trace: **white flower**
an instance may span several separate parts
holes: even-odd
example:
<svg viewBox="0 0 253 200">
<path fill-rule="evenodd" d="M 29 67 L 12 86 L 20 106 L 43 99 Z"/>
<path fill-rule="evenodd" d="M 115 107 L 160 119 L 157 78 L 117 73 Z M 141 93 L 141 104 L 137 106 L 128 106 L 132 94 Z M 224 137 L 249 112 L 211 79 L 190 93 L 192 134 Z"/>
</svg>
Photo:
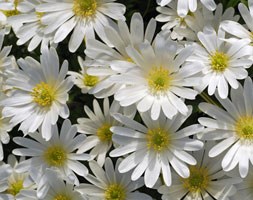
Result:
<svg viewBox="0 0 253 200">
<path fill-rule="evenodd" d="M 187 164 L 196 165 L 196 160 L 188 153 L 185 151 L 196 151 L 202 148 L 203 143 L 195 139 L 190 139 L 188 136 L 194 135 L 203 130 L 203 127 L 198 124 L 191 125 L 180 130 L 178 129 L 191 114 L 191 110 L 190 106 L 186 116 L 178 113 L 171 120 L 167 118 L 161 113 L 157 121 L 152 120 L 149 112 L 141 113 L 141 117 L 145 125 L 143 125 L 120 114 L 115 114 L 114 117 L 125 126 L 123 127 L 115 126 L 111 128 L 113 135 L 113 141 L 119 145 L 117 148 L 111 151 L 110 156 L 115 157 L 122 156 L 126 156 L 119 166 L 119 172 L 124 173 L 134 169 L 131 175 L 131 179 L 134 181 L 140 178 L 145 171 L 144 182 L 147 187 L 153 187 L 157 180 L 160 174 L 162 174 L 164 182 L 168 186 L 172 185 L 171 174 L 171 165 L 181 177 L 185 178 L 189 177 L 190 173 Z"/>
<path fill-rule="evenodd" d="M 77 177 L 74 172 L 79 175 L 83 176 L 87 175 L 88 169 L 79 161 L 85 161 L 91 158 L 88 154 L 77 154 L 76 151 L 82 144 L 85 138 L 84 134 L 76 136 L 77 132 L 77 126 L 72 126 L 69 120 L 65 120 L 61 128 L 60 135 L 58 131 L 57 125 L 54 125 L 52 129 L 52 138 L 48 141 L 46 141 L 42 138 L 40 133 L 36 132 L 30 136 L 34 139 L 30 139 L 21 137 L 16 137 L 12 140 L 16 143 L 26 148 L 17 148 L 13 150 L 13 154 L 21 156 L 27 156 L 31 157 L 23 162 L 17 167 L 19 171 L 23 171 L 24 169 L 28 169 L 31 176 L 38 184 L 38 196 L 42 197 L 49 188 L 50 187 L 46 183 L 45 173 L 46 169 L 50 168 L 60 172 L 66 180 L 75 184 L 79 184 Z"/>
<path fill-rule="evenodd" d="M 69 71 L 68 74 L 72 76 L 74 81 L 74 84 L 80 88 L 82 93 L 88 93 L 92 88 L 96 87 L 97 84 L 101 83 L 101 82 L 104 78 L 104 76 L 93 76 L 88 74 L 87 72 L 90 67 L 87 67 L 85 64 L 85 63 L 81 57 L 78 57 L 78 62 L 81 68 L 80 72 L 79 73 L 74 71 Z"/>
<path fill-rule="evenodd" d="M 253 164 L 253 95 L 253 86 L 251 78 L 247 78 L 244 83 L 244 89 L 240 84 L 238 89 L 231 89 L 231 100 L 227 99 L 222 99 L 216 95 L 220 103 L 225 109 L 225 110 L 216 106 L 206 103 L 202 103 L 198 106 L 202 111 L 212 117 L 212 118 L 203 117 L 199 118 L 199 122 L 204 126 L 210 129 L 201 137 L 206 140 L 222 140 L 210 150 L 209 155 L 210 157 L 214 157 L 218 155 L 227 150 L 225 155 L 222 161 L 222 167 L 224 171 L 229 171 L 235 168 L 238 163 L 239 169 L 240 174 L 243 178 L 247 176 L 249 167 L 249 163 Z"/>
<path fill-rule="evenodd" d="M 10 137 L 8 133 L 9 132 L 12 130 L 13 126 L 10 122 L 10 120 L 11 119 L 2 117 L 2 107 L 0 107 L 0 161 L 2 161 L 4 157 L 4 153 L 2 144 L 6 144 L 9 143 L 10 139 Z M 4 98 L 5 95 L 0 92 L 0 100 Z"/>
<path fill-rule="evenodd" d="M 132 16 L 129 30 L 127 23 L 121 20 L 118 21 L 117 28 L 115 29 L 111 27 L 105 27 L 105 34 L 111 44 L 113 44 L 114 48 L 96 40 L 91 39 L 87 41 L 87 47 L 84 53 L 92 60 L 86 60 L 85 64 L 90 67 L 87 72 L 91 75 L 96 76 L 104 76 L 104 79 L 98 83 L 95 87 L 90 90 L 89 93 L 93 94 L 98 98 L 103 98 L 112 95 L 117 91 L 122 88 L 124 84 L 114 83 L 110 80 L 110 77 L 116 74 L 124 72 L 131 68 L 137 66 L 127 53 L 126 48 L 130 45 L 135 48 L 139 45 L 145 41 L 152 42 L 154 35 L 156 27 L 156 23 L 154 19 L 151 19 L 148 24 L 146 30 L 144 28 L 144 22 L 142 16 L 138 13 L 134 13 Z"/>
<path fill-rule="evenodd" d="M 191 12 L 195 12 L 197 10 L 197 6 L 198 4 L 197 0 L 177 0 L 177 9 L 178 15 L 183 17 L 187 15 L 189 11 Z M 214 0 L 200 0 L 200 1 L 208 10 L 213 11 L 216 9 L 216 5 Z M 171 2 L 173 0 L 157 0 L 157 3 L 162 6 L 164 6 Z"/>
<path fill-rule="evenodd" d="M 95 176 L 88 174 L 85 178 L 92 184 L 81 184 L 77 188 L 77 190 L 87 195 L 90 200 L 130 200 L 153 200 L 149 195 L 135 191 L 136 190 L 144 185 L 143 180 L 144 179 L 140 179 L 136 181 L 131 181 L 130 173 L 122 174 L 119 173 L 118 168 L 121 162 L 121 159 L 118 159 L 114 168 L 113 164 L 110 158 L 106 158 L 105 165 L 105 170 L 94 161 L 88 162 L 91 170 Z"/>
<path fill-rule="evenodd" d="M 156 9 L 160 14 L 155 17 L 156 21 L 161 22 L 167 22 L 162 26 L 162 30 L 169 30 L 173 29 L 171 34 L 171 38 L 174 39 L 182 40 L 184 38 L 177 33 L 173 30 L 177 27 L 179 27 L 183 29 L 188 29 L 186 21 L 186 19 L 190 18 L 192 17 L 188 14 L 184 17 L 179 16 L 177 12 L 176 3 L 177 2 L 173 1 L 166 6 L 162 7 L 163 6 L 158 6 Z M 203 20 L 203 18 L 199 19 L 202 20 Z M 199 25 L 199 23 L 195 24 L 198 25 Z"/>
<path fill-rule="evenodd" d="M 169 187 L 162 185 L 158 190 L 162 195 L 162 200 L 171 200 L 169 199 L 178 200 L 184 199 L 191 200 L 214 199 L 220 200 L 224 200 L 229 198 L 235 194 L 236 192 L 234 185 L 235 184 L 241 181 L 240 178 L 228 177 L 222 169 L 220 165 L 220 157 L 213 159 L 208 158 L 208 152 L 215 143 L 213 142 L 206 142 L 204 148 L 199 151 L 191 153 L 192 155 L 197 161 L 197 166 L 190 166 L 190 176 L 187 178 L 183 178 L 179 177 L 174 173 L 172 174 L 173 178 L 173 185 Z"/>
<path fill-rule="evenodd" d="M 121 74 L 112 76 L 111 80 L 118 84 L 125 84 L 125 87 L 118 91 L 114 96 L 116 100 L 120 102 L 121 106 L 137 105 L 137 111 L 144 112 L 151 110 L 152 119 L 157 119 L 162 111 L 170 119 L 179 112 L 185 115 L 187 114 L 188 109 L 184 102 L 181 98 L 191 99 L 195 99 L 198 92 L 188 87 L 199 85 L 199 78 L 191 76 L 201 70 L 198 66 L 185 63 L 185 60 L 192 54 L 193 50 L 191 46 L 184 48 L 174 41 L 167 39 L 167 36 L 162 34 L 158 34 L 153 45 L 147 42 L 141 44 L 138 50 L 129 45 L 126 50 L 129 56 L 137 65 L 137 66 L 125 71 L 123 69 Z M 184 63 L 186 67 L 181 67 Z"/>
<path fill-rule="evenodd" d="M 47 184 L 49 188 L 48 191 L 39 199 L 48 200 L 84 200 L 88 199 L 84 197 L 78 192 L 77 192 L 73 184 L 71 184 L 67 182 L 65 183 L 63 179 L 62 180 L 61 175 L 56 172 L 52 170 L 48 169 L 48 171 L 47 169 L 45 175 L 47 178 Z"/>
<path fill-rule="evenodd" d="M 17 68 L 16 65 L 15 57 L 13 56 L 9 56 L 9 54 L 11 50 L 11 46 L 3 46 L 5 31 L 4 29 L 0 30 L 0 90 L 6 92 L 9 88 L 6 83 L 6 79 L 11 75 L 7 72 L 12 69 Z"/>
<path fill-rule="evenodd" d="M 29 42 L 28 49 L 28 51 L 32 51 L 37 48 L 40 44 L 41 42 L 41 50 L 44 48 L 48 48 L 49 44 L 55 46 L 56 46 L 53 42 L 53 33 L 47 34 L 44 33 L 45 26 L 41 23 L 41 19 L 44 14 L 45 13 L 36 12 L 35 10 L 36 6 L 40 5 L 42 1 L 38 0 L 35 0 L 37 1 L 30 2 L 30 6 L 33 7 L 32 11 L 30 12 L 16 15 L 9 18 L 8 21 L 11 24 L 21 24 L 22 26 L 16 31 L 15 35 L 19 38 L 17 42 L 17 45 L 22 45 L 28 42 Z"/>
<path fill-rule="evenodd" d="M 162 27 L 163 30 L 168 30 L 172 28 L 173 29 L 171 35 L 172 39 L 176 39 L 181 40 L 184 38 L 188 41 L 198 41 L 197 33 L 203 30 L 205 26 L 212 26 L 217 32 L 219 29 L 220 23 L 225 20 L 229 19 L 237 22 L 239 18 L 238 14 L 234 16 L 235 12 L 234 8 L 231 7 L 223 11 L 223 7 L 222 3 L 218 4 L 217 9 L 213 12 L 208 10 L 202 6 L 198 6 L 198 9 L 194 12 L 189 13 L 183 17 L 179 16 L 176 11 L 176 3 L 173 1 L 165 7 L 157 7 L 157 11 L 161 13 L 156 18 L 157 21 L 162 22 L 166 22 Z"/>
<path fill-rule="evenodd" d="M 252 166 L 250 166 L 249 173 L 246 178 L 244 178 L 242 182 L 236 185 L 237 191 L 237 193 L 230 199 L 233 200 L 239 200 L 237 199 L 249 200 L 253 199 L 253 185 L 252 183 L 253 179 L 253 175 Z"/>
<path fill-rule="evenodd" d="M 250 60 L 250 56 L 252 53 L 249 44 L 250 41 L 246 39 L 236 40 L 238 39 L 228 40 L 224 39 L 225 35 L 223 31 L 219 30 L 217 34 L 214 29 L 210 28 L 206 28 L 203 32 L 198 32 L 198 37 L 202 45 L 203 46 L 198 45 L 193 56 L 192 56 L 187 60 L 201 65 L 202 70 L 202 80 L 199 86 L 196 87 L 197 90 L 201 91 L 208 87 L 208 94 L 213 95 L 217 90 L 220 97 L 224 99 L 228 97 L 228 85 L 235 89 L 238 88 L 239 84 L 238 80 L 244 79 L 249 75 L 245 68 L 249 68 L 252 64 L 252 61 Z"/>
<path fill-rule="evenodd" d="M 67 118 L 69 115 L 69 110 L 66 102 L 68 99 L 68 92 L 73 85 L 72 78 L 70 77 L 65 79 L 68 69 L 68 62 L 65 60 L 59 70 L 59 59 L 55 49 L 51 48 L 50 50 L 43 50 L 41 57 L 41 64 L 29 56 L 24 59 L 19 59 L 18 63 L 22 70 L 18 69 L 12 71 L 12 76 L 7 80 L 7 84 L 13 87 L 15 90 L 11 96 L 0 102 L 0 104 L 4 107 L 2 113 L 4 117 L 11 117 L 11 123 L 15 124 L 21 123 L 19 129 L 23 131 L 25 134 L 35 132 L 40 127 L 42 127 L 42 137 L 48 140 L 52 137 L 51 132 L 52 125 L 56 124 L 59 115 L 63 118 Z"/>
<path fill-rule="evenodd" d="M 54 42 L 58 43 L 64 40 L 73 29 L 73 32 L 69 41 L 69 50 L 74 53 L 82 43 L 84 38 L 95 38 L 94 30 L 98 36 L 103 39 L 106 40 L 104 33 L 104 26 L 109 26 L 113 23 L 112 19 L 116 20 L 125 19 L 124 15 L 125 9 L 125 5 L 113 2 L 116 0 L 68 0 L 63 2 L 60 0 L 56 0 L 53 2 L 50 0 L 44 0 L 44 3 L 40 5 L 35 9 L 39 12 L 45 13 L 41 20 L 42 24 L 46 25 L 44 33 L 48 34 L 56 31 L 54 38 Z"/>
<path fill-rule="evenodd" d="M 253 44 L 253 10 L 252 3 L 253 5 L 253 0 L 248 0 L 248 2 L 249 8 L 248 8 L 242 3 L 239 4 L 238 8 L 242 17 L 244 20 L 246 24 L 246 26 L 243 25 L 237 22 L 232 21 L 228 19 L 228 20 L 221 23 L 221 25 L 222 29 L 223 29 L 230 34 L 231 34 L 239 38 L 245 39 L 248 38 Z M 252 56 L 253 54 L 253 49 L 251 54 Z"/>
<path fill-rule="evenodd" d="M 0 163 L 0 199 L 3 200 L 37 200 L 36 193 L 36 185 L 33 181 L 29 175 L 30 174 L 26 171 L 21 173 L 17 172 L 16 168 L 18 164 L 17 160 L 13 155 L 9 155 L 8 160 L 8 164 Z M 21 162 L 25 159 L 21 157 L 20 162 Z"/>
<path fill-rule="evenodd" d="M 24 0 L 0 0 L 0 9 L 1 7 L 0 14 L 0 25 L 3 25 L 1 26 L 6 27 L 6 32 L 9 33 L 10 29 L 10 25 L 13 29 L 15 33 L 22 25 L 21 23 L 13 23 L 9 22 L 9 18 L 12 16 L 19 15 L 17 14 L 23 13 L 27 13 L 33 10 L 35 8 L 31 5 L 33 5 L 30 1 Z"/>
<path fill-rule="evenodd" d="M 108 98 L 105 98 L 103 102 L 103 112 L 101 109 L 96 99 L 93 102 L 93 107 L 94 113 L 85 105 L 84 109 L 89 118 L 77 118 L 78 123 L 77 128 L 78 126 L 78 132 L 83 133 L 89 135 L 82 144 L 76 153 L 82 153 L 87 151 L 91 149 L 90 154 L 92 159 L 96 158 L 99 165 L 101 166 L 104 164 L 107 152 L 112 146 L 112 133 L 110 130 L 111 127 L 115 125 L 119 125 L 119 122 L 114 119 L 111 115 L 115 113 L 122 112 L 127 116 L 133 118 L 135 114 L 136 109 L 134 107 L 130 107 L 122 108 L 117 101 L 113 101 L 110 106 Z"/>
</svg>

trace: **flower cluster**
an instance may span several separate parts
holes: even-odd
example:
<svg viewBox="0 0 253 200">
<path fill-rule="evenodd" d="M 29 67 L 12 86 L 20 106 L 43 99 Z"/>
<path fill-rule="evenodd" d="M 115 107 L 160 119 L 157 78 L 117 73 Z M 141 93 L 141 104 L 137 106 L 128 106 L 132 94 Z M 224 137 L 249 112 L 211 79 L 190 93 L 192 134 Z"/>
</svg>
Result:
<svg viewBox="0 0 253 200">
<path fill-rule="evenodd" d="M 249 200 L 253 199 L 253 90 L 252 74 L 253 56 L 253 0 L 242 1 L 236 9 L 229 7 L 232 3 L 223 4 L 213 0 L 150 0 L 144 13 L 132 12 L 133 0 L 128 2 L 112 0 L 0 0 L 0 200 L 154 200 L 235 200 L 239 198 Z M 154 5 L 153 14 L 148 14 Z"/>
</svg>

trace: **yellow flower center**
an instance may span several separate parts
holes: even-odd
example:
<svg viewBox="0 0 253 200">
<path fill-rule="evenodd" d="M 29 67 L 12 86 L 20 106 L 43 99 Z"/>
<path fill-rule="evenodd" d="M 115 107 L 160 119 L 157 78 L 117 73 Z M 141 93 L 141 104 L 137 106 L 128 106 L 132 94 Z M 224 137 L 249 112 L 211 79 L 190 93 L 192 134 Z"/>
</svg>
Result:
<svg viewBox="0 0 253 200">
<path fill-rule="evenodd" d="M 105 142 L 110 142 L 112 139 L 112 132 L 110 130 L 111 125 L 107 123 L 103 124 L 100 128 L 97 129 L 97 135 L 100 140 L 100 141 Z"/>
<path fill-rule="evenodd" d="M 73 11 L 74 12 L 76 16 L 83 18 L 91 17 L 92 16 L 96 13 L 97 8 L 98 4 L 97 6 L 97 0 L 74 0 Z"/>
<path fill-rule="evenodd" d="M 45 151 L 43 156 L 46 163 L 50 166 L 60 167 L 64 165 L 66 163 L 67 159 L 67 153 L 63 147 L 59 145 L 55 145 L 50 147 Z"/>
<path fill-rule="evenodd" d="M 217 72 L 221 72 L 225 71 L 225 70 L 229 65 L 229 56 L 226 54 L 225 53 L 216 51 L 213 55 L 210 56 L 211 68 L 213 71 Z"/>
<path fill-rule="evenodd" d="M 51 106 L 53 101 L 55 100 L 55 96 L 54 92 L 55 92 L 53 88 L 49 85 L 43 82 L 41 82 L 34 87 L 32 92 L 31 93 L 32 97 L 33 95 L 33 101 L 35 102 L 41 106 L 45 107 L 47 106 Z"/>
<path fill-rule="evenodd" d="M 105 200 L 125 200 L 126 198 L 126 193 L 125 188 L 118 184 L 111 184 L 105 191 Z"/>
<path fill-rule="evenodd" d="M 206 189 L 208 186 L 210 182 L 210 180 L 208 176 L 208 172 L 206 168 L 202 168 L 197 166 L 191 166 L 190 169 L 190 174 L 189 178 L 183 179 L 182 180 L 184 188 L 188 190 L 192 193 L 197 193 L 202 191 Z"/>
<path fill-rule="evenodd" d="M 187 26 L 185 19 L 186 18 L 180 17 L 179 16 L 178 20 L 180 24 L 180 26 L 184 26 L 183 27 Z"/>
<path fill-rule="evenodd" d="M 18 4 L 20 0 L 14 0 L 14 10 L 0 10 L 0 11 L 6 15 L 6 17 L 14 16 L 19 14 L 19 11 L 17 9 Z"/>
<path fill-rule="evenodd" d="M 38 19 L 41 19 L 43 17 L 44 13 L 45 12 L 36 12 L 36 15 Z"/>
<path fill-rule="evenodd" d="M 168 148 L 170 144 L 170 140 L 171 140 L 170 136 L 168 132 L 160 128 L 155 128 L 157 129 L 149 129 L 146 135 L 147 141 L 147 145 L 148 149 L 151 149 L 157 152 L 161 152 Z"/>
<path fill-rule="evenodd" d="M 7 193 L 12 195 L 15 196 L 23 189 L 24 189 L 23 184 L 24 180 L 20 179 L 19 179 L 14 182 L 9 183 L 9 188 L 7 189 Z"/>
<path fill-rule="evenodd" d="M 125 59 L 126 61 L 131 63 L 135 63 L 132 59 L 131 57 L 126 57 Z"/>
<path fill-rule="evenodd" d="M 244 116 L 240 117 L 237 121 L 235 125 L 235 130 L 237 135 L 240 139 L 249 141 L 253 140 L 253 116 Z"/>
<path fill-rule="evenodd" d="M 153 67 L 148 73 L 147 79 L 149 88 L 152 93 L 157 94 L 163 93 L 167 91 L 171 85 L 172 77 L 171 79 L 169 70 L 163 67 Z"/>
<path fill-rule="evenodd" d="M 99 81 L 99 78 L 97 76 L 93 76 L 86 74 L 85 74 L 83 78 L 83 82 L 85 86 L 92 87 L 96 85 Z"/>
<path fill-rule="evenodd" d="M 72 199 L 68 196 L 64 194 L 57 194 L 54 198 L 53 200 L 70 200 Z"/>
</svg>

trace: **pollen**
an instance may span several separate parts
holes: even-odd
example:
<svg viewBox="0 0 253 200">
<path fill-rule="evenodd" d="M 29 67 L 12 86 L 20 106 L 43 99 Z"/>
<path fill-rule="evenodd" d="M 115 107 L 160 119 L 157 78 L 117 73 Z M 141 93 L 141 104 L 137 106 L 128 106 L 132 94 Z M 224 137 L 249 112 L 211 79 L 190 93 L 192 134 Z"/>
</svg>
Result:
<svg viewBox="0 0 253 200">
<path fill-rule="evenodd" d="M 210 59 L 211 67 L 213 71 L 217 72 L 221 72 L 225 71 L 226 67 L 227 69 L 229 65 L 229 56 L 226 54 L 222 52 L 217 51 L 211 55 L 209 59 Z"/>
<path fill-rule="evenodd" d="M 72 199 L 68 196 L 64 194 L 57 194 L 54 198 L 53 200 L 70 200 Z"/>
<path fill-rule="evenodd" d="M 9 184 L 9 188 L 7 189 L 7 193 L 12 195 L 15 196 L 23 189 L 24 189 L 23 184 L 24 180 L 23 179 L 19 179 L 17 180 L 13 181 L 15 182 L 10 182 Z"/>
<path fill-rule="evenodd" d="M 92 87 L 93 87 L 99 82 L 99 78 L 97 76 L 93 76 L 86 74 L 85 74 L 83 78 L 83 82 L 85 86 Z"/>
<path fill-rule="evenodd" d="M 6 17 L 14 16 L 19 14 L 19 11 L 17 9 L 18 4 L 20 0 L 14 0 L 14 10 L 0 10 L 2 12 L 3 12 L 4 15 L 6 15 Z"/>
<path fill-rule="evenodd" d="M 237 121 L 235 125 L 235 130 L 237 135 L 241 140 L 252 141 L 253 139 L 253 116 L 244 116 L 240 117 Z"/>
<path fill-rule="evenodd" d="M 40 106 L 47 107 L 51 106 L 53 101 L 55 100 L 55 96 L 54 92 L 55 92 L 53 88 L 49 85 L 43 82 L 41 82 L 34 87 L 32 93 L 31 91 L 32 98 L 33 96 L 33 101 L 40 105 Z"/>
<path fill-rule="evenodd" d="M 36 15 L 38 19 L 41 19 L 43 17 L 44 13 L 45 12 L 36 12 Z"/>
<path fill-rule="evenodd" d="M 126 193 L 125 188 L 118 184 L 112 184 L 110 185 L 109 185 L 105 191 L 105 198 L 103 199 L 108 200 L 125 200 L 126 198 Z"/>
<path fill-rule="evenodd" d="M 76 16 L 83 18 L 91 17 L 96 13 L 97 7 L 98 5 L 97 0 L 74 0 L 73 11 L 74 12 Z"/>
<path fill-rule="evenodd" d="M 57 145 L 49 147 L 49 148 L 45 151 L 43 156 L 46 163 L 50 166 L 59 167 L 64 166 L 67 160 L 67 154 L 65 150 L 62 146 L 58 145 Z"/>
<path fill-rule="evenodd" d="M 155 94 L 159 94 L 163 93 L 167 91 L 171 85 L 172 78 L 171 78 L 169 70 L 163 67 L 153 67 L 148 73 L 147 79 L 149 88 L 151 92 Z"/>
<path fill-rule="evenodd" d="M 191 166 L 190 169 L 190 174 L 189 178 L 183 179 L 182 180 L 184 188 L 188 190 L 189 192 L 194 193 L 198 193 L 206 189 L 207 189 L 208 185 L 209 185 L 210 181 L 208 174 L 208 172 L 206 168 L 195 166 Z"/>
<path fill-rule="evenodd" d="M 147 141 L 147 145 L 148 149 L 151 149 L 157 152 L 161 152 L 165 150 L 169 147 L 170 143 L 170 136 L 168 132 L 160 128 L 156 128 L 158 129 L 149 129 L 146 136 Z"/>
<path fill-rule="evenodd" d="M 126 61 L 131 63 L 135 63 L 132 59 L 131 57 L 126 57 L 125 59 Z"/>
<path fill-rule="evenodd" d="M 103 124 L 100 128 L 97 129 L 97 135 L 100 140 L 100 141 L 105 142 L 110 142 L 112 139 L 112 132 L 110 130 L 111 125 L 107 123 Z"/>
</svg>

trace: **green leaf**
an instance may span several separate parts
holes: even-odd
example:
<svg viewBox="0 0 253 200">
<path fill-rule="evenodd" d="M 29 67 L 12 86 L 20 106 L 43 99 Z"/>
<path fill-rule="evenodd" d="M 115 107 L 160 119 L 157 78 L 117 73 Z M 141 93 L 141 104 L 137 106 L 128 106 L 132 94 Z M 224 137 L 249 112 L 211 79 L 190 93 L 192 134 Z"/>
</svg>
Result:
<svg viewBox="0 0 253 200">
<path fill-rule="evenodd" d="M 246 0 L 241 0 L 241 4 L 242 3 L 246 5 L 248 5 L 248 1 Z"/>
<path fill-rule="evenodd" d="M 241 0 L 231 0 L 229 1 L 228 1 L 226 6 L 227 8 L 230 7 L 236 7 L 237 5 L 240 1 Z"/>
</svg>

